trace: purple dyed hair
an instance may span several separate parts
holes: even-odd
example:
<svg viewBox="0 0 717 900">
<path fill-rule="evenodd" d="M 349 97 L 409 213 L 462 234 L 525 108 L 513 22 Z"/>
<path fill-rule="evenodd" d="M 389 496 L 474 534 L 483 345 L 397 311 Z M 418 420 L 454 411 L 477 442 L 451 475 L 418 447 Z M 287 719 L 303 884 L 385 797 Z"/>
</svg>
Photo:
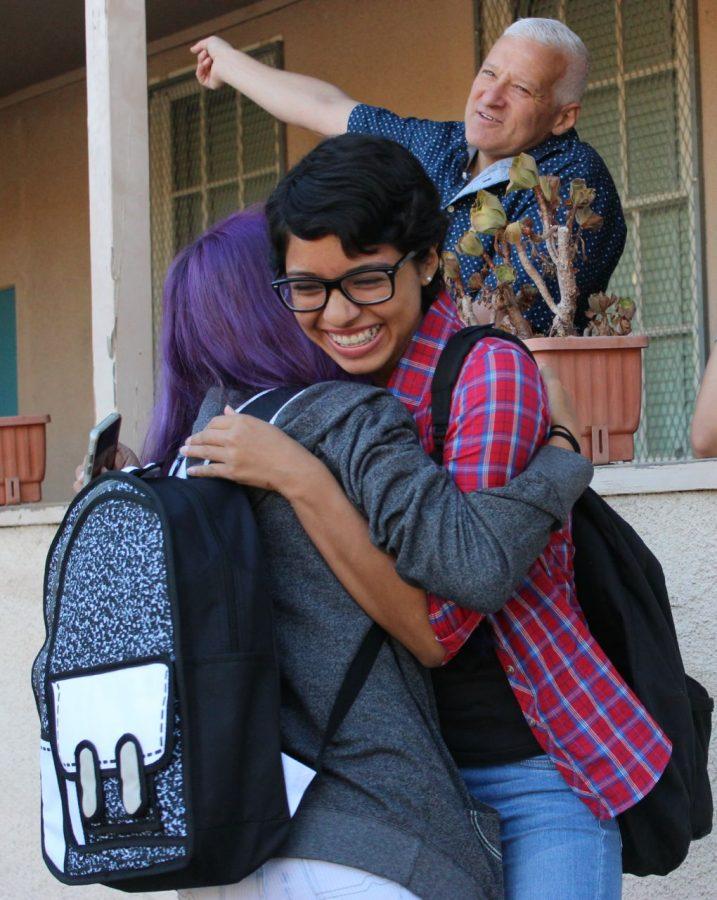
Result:
<svg viewBox="0 0 717 900">
<path fill-rule="evenodd" d="M 256 207 L 233 214 L 214 226 L 180 252 L 169 267 L 163 290 L 162 363 L 159 397 L 154 410 L 143 452 L 144 460 L 170 461 L 190 431 L 206 391 L 216 385 L 255 392 L 288 384 L 305 385 L 332 379 L 346 380 L 348 375 L 303 334 L 292 313 L 283 307 L 271 289 L 270 249 L 266 219 L 261 209 Z"/>
</svg>

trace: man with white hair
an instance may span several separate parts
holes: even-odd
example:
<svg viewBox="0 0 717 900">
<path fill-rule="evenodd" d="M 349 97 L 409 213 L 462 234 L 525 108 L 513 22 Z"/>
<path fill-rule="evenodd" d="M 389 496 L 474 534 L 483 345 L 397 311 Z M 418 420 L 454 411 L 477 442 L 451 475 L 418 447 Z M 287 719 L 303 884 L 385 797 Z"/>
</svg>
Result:
<svg viewBox="0 0 717 900">
<path fill-rule="evenodd" d="M 624 247 L 626 231 L 620 202 L 611 176 L 596 150 L 579 140 L 575 129 L 588 72 L 588 51 L 580 38 L 559 20 L 530 18 L 513 22 L 490 49 L 471 86 L 462 123 L 403 118 L 387 110 L 360 104 L 336 87 L 310 77 L 271 68 L 234 49 L 216 36 L 198 42 L 192 49 L 197 55 L 197 78 L 209 89 L 230 84 L 281 120 L 331 136 L 348 131 L 384 136 L 403 144 L 415 154 L 437 186 L 452 222 L 443 249 L 452 250 L 470 225 L 470 208 L 478 190 L 487 189 L 501 196 L 510 220 L 530 216 L 540 221 L 533 192 L 521 191 L 504 196 L 512 156 L 528 151 L 535 158 L 541 173 L 561 176 L 566 194 L 573 178 L 583 178 L 597 193 L 593 209 L 605 219 L 603 229 L 584 233 L 586 254 L 576 259 L 579 294 L 577 324 L 582 327 L 588 295 L 605 289 Z M 527 315 L 536 331 L 547 332 L 553 317 L 541 297 Z M 482 260 L 462 254 L 460 258 L 464 283 L 483 265 Z M 512 261 L 517 271 L 516 289 L 530 280 L 515 257 Z M 548 286 L 557 298 L 557 282 L 547 274 Z M 493 239 L 486 237 L 484 243 L 490 251 Z"/>
</svg>

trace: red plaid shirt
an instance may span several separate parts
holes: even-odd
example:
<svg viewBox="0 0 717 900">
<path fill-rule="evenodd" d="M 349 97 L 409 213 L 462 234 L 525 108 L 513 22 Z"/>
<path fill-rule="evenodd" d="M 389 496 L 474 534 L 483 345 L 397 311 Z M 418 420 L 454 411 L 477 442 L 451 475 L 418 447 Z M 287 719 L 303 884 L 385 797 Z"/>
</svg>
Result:
<svg viewBox="0 0 717 900">
<path fill-rule="evenodd" d="M 576 793 L 599 819 L 611 818 L 635 804 L 656 784 L 670 757 L 672 745 L 611 664 L 590 633 L 575 597 L 569 524 L 553 535 L 521 586 L 498 613 L 487 615 L 493 629 L 497 654 L 532 733 Z M 510 343 L 488 337 L 471 351 L 454 391 L 445 448 L 445 465 L 464 492 L 503 484 L 525 468 L 537 448 L 544 442 L 549 425 L 547 397 L 536 366 L 522 350 Z M 414 414 L 425 451 L 433 450 L 430 392 L 431 380 L 441 351 L 450 336 L 462 327 L 451 301 L 444 294 L 431 308 L 393 375 L 388 387 Z M 450 657 L 456 654 L 483 615 L 429 595 L 429 612 L 434 631 Z"/>
</svg>

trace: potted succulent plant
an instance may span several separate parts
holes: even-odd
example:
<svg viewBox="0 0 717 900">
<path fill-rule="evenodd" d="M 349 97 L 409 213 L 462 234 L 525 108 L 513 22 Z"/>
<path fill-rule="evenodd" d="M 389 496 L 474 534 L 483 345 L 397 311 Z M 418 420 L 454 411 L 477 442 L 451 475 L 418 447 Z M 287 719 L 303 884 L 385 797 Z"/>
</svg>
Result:
<svg viewBox="0 0 717 900">
<path fill-rule="evenodd" d="M 496 326 L 523 338 L 536 357 L 554 368 L 573 397 L 583 427 L 579 438 L 583 453 L 597 463 L 632 460 L 634 453 L 634 434 L 639 424 L 642 387 L 641 351 L 649 343 L 646 336 L 631 334 L 635 308 L 633 300 L 600 294 L 591 295 L 586 316 L 589 322 L 582 336 L 577 336 L 574 322 L 578 296 L 575 259 L 585 252 L 583 232 L 603 227 L 602 218 L 591 209 L 596 192 L 581 179 L 572 180 L 567 197 L 562 198 L 560 177 L 540 174 L 534 159 L 526 153 L 513 158 L 507 191 L 533 190 L 540 214 L 540 223 L 527 218 L 510 223 L 499 198 L 487 191 L 479 191 L 471 211 L 471 228 L 462 236 L 454 250 L 442 253 L 443 276 L 457 301 L 463 323 L 475 325 L 480 307 L 487 308 Z M 536 337 L 524 314 L 540 295 L 554 316 L 548 337 Z M 483 259 L 483 266 L 464 286 L 458 256 L 465 254 Z M 512 263 L 513 253 L 532 282 L 515 291 L 516 271 Z M 547 272 L 555 273 L 560 298 L 553 298 L 544 277 Z M 493 235 L 493 255 L 487 253 L 480 235 Z"/>
<path fill-rule="evenodd" d="M 46 425 L 50 420 L 49 414 L 39 416 L 24 416 L 0 417 L 0 506 L 5 505 L 39 501 L 41 497 L 41 484 L 44 478 L 46 453 L 45 432 Z"/>
</svg>

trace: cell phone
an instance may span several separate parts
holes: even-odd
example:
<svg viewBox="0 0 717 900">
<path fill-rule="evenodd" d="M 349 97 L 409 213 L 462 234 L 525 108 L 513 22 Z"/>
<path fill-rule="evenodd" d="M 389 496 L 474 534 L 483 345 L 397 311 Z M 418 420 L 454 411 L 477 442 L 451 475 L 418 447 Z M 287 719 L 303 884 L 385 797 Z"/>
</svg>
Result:
<svg viewBox="0 0 717 900">
<path fill-rule="evenodd" d="M 121 423 L 121 415 L 114 411 L 106 417 L 89 432 L 88 450 L 83 478 L 83 486 L 87 485 L 90 481 L 101 473 L 103 467 L 108 469 L 112 468 L 117 450 Z"/>
</svg>

